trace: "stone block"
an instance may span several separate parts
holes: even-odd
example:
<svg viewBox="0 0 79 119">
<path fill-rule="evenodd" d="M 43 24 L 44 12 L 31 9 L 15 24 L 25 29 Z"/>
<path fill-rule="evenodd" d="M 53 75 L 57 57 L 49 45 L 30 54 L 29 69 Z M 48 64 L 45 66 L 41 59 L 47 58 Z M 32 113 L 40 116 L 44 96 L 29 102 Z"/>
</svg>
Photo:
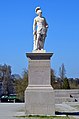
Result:
<svg viewBox="0 0 79 119">
<path fill-rule="evenodd" d="M 54 95 L 54 91 L 52 87 L 51 86 L 47 87 L 49 86 L 45 87 L 41 87 L 40 86 L 38 87 L 37 87 L 33 86 L 35 87 L 30 86 L 26 89 L 25 94 L 25 112 L 28 116 L 28 114 L 31 115 L 29 114 L 38 115 L 55 115 L 55 108 Z"/>
<path fill-rule="evenodd" d="M 28 115 L 55 115 L 55 102 L 54 91 L 50 84 L 50 75 L 51 77 L 50 71 L 51 73 L 50 59 L 53 53 L 43 53 L 39 52 L 41 53 L 28 53 L 26 54 L 28 58 L 28 79 L 29 81 L 28 86 L 25 92 L 25 113 Z"/>
</svg>

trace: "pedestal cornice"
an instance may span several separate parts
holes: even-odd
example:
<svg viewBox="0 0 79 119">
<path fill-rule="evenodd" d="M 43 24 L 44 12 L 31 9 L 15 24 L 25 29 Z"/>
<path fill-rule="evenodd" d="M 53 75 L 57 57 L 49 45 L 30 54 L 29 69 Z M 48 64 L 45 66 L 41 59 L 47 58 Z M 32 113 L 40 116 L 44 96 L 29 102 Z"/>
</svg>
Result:
<svg viewBox="0 0 79 119">
<path fill-rule="evenodd" d="M 46 59 L 44 60 L 48 59 L 46 60 L 50 59 L 53 54 L 54 53 L 26 53 L 26 56 L 32 60 L 41 60 Z"/>
</svg>

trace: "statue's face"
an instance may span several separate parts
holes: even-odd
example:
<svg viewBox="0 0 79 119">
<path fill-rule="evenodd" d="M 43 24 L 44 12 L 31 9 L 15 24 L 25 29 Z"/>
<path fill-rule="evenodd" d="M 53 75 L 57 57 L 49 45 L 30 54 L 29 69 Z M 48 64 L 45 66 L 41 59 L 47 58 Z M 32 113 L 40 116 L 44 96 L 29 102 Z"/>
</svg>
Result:
<svg viewBox="0 0 79 119">
<path fill-rule="evenodd" d="M 38 15 L 39 16 L 41 17 L 42 16 L 42 12 L 39 12 Z"/>
</svg>

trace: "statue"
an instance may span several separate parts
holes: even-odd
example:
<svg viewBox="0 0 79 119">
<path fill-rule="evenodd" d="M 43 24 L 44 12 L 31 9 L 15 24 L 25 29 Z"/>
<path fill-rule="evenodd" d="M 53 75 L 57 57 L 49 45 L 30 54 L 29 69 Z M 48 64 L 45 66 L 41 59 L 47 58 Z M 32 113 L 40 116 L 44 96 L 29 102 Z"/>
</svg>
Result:
<svg viewBox="0 0 79 119">
<path fill-rule="evenodd" d="M 47 23 L 45 18 L 43 17 L 42 16 L 42 11 L 40 7 L 37 7 L 35 10 L 35 11 L 38 16 L 34 18 L 33 28 L 34 42 L 33 50 L 43 50 L 44 46 L 45 39 L 47 35 L 48 24 Z"/>
</svg>

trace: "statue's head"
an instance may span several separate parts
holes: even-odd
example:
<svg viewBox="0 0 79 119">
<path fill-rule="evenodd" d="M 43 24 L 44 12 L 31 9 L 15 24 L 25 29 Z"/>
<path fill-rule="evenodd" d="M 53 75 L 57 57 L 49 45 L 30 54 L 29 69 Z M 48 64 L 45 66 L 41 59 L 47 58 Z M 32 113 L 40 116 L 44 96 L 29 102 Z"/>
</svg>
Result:
<svg viewBox="0 0 79 119">
<path fill-rule="evenodd" d="M 36 7 L 35 11 L 37 15 L 42 15 L 42 11 L 40 7 Z"/>
<path fill-rule="evenodd" d="M 41 9 L 40 7 L 36 7 L 35 11 L 37 14 L 37 11 Z"/>
</svg>

